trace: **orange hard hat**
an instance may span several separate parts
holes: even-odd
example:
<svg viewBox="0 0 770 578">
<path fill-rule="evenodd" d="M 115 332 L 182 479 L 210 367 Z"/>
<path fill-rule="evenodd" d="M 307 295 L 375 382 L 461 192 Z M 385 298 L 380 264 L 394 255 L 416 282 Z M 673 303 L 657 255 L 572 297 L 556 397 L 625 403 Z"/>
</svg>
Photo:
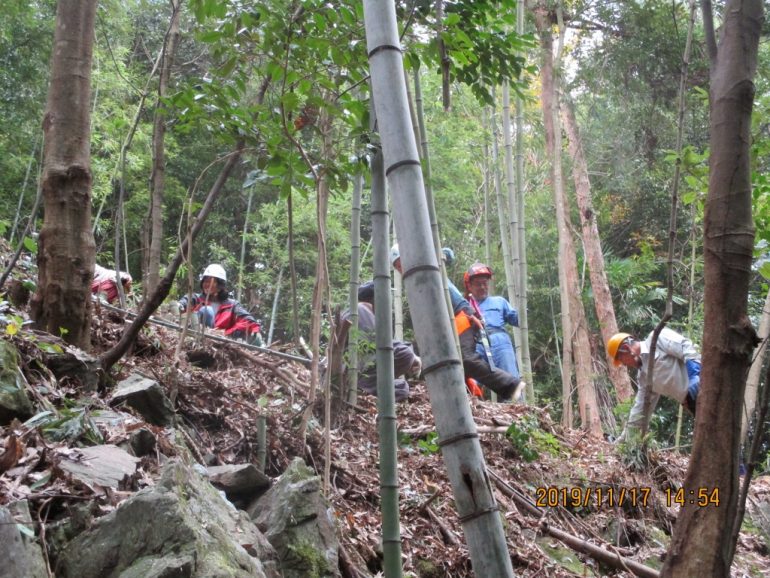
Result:
<svg viewBox="0 0 770 578">
<path fill-rule="evenodd" d="M 607 343 L 607 353 L 613 359 L 613 364 L 617 367 L 623 365 L 617 358 L 617 354 L 620 347 L 627 339 L 633 338 L 631 334 L 620 332 L 622 333 L 617 333 L 610 338 Z"/>
</svg>

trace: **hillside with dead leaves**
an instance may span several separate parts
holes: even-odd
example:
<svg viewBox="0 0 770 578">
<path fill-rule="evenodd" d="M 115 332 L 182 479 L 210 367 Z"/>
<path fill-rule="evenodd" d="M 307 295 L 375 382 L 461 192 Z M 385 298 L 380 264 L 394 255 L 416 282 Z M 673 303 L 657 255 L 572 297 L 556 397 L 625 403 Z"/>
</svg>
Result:
<svg viewBox="0 0 770 578">
<path fill-rule="evenodd" d="M 97 391 L 86 395 L 77 379 L 57 378 L 46 365 L 46 354 L 64 344 L 55 338 L 21 329 L 4 332 L 3 338 L 18 347 L 25 388 L 35 401 L 35 416 L 24 423 L 16 421 L 0 429 L 0 505 L 29 500 L 35 534 L 44 547 L 58 521 L 70 515 L 74 505 L 88 502 L 97 518 L 116 508 L 131 494 L 156 482 L 160 466 L 169 458 L 184 452 L 203 465 L 257 463 L 257 417 L 266 416 L 268 446 L 265 472 L 273 478 L 281 474 L 294 456 L 302 457 L 318 474 L 323 476 L 325 435 L 322 401 L 316 402 L 304 441 L 298 431 L 309 395 L 310 373 L 303 364 L 236 345 L 208 341 L 185 343 L 181 360 L 174 359 L 179 333 L 150 323 L 143 331 L 130 356 L 117 365 L 115 375 L 103 376 Z M 611 576 L 642 575 L 634 564 L 660 568 L 679 506 L 666 503 L 683 481 L 688 458 L 672 451 L 653 453 L 651 466 L 635 473 L 622 463 L 613 444 L 588 438 L 583 432 L 562 430 L 543 410 L 524 405 L 493 403 L 469 399 L 506 530 L 515 573 L 524 577 Z M 418 382 L 409 401 L 398 405 L 400 499 L 403 564 L 406 575 L 428 578 L 473 576 L 471 565 L 438 446 L 425 385 Z M 375 399 L 364 395 L 356 408 L 348 406 L 336 413 L 330 436 L 330 476 L 327 494 L 336 518 L 341 545 L 341 569 L 343 576 L 372 576 L 381 571 L 377 415 Z M 152 454 L 142 457 L 134 476 L 124 480 L 118 491 L 78 483 L 59 463 L 78 447 L 101 443 L 122 446 L 140 427 L 150 430 L 158 441 Z M 175 406 L 179 424 L 174 428 L 149 425 L 138 414 L 128 420 L 110 420 L 109 393 L 115 381 L 135 372 L 158 380 Z M 754 479 L 749 502 L 750 517 L 739 540 L 734 576 L 770 576 L 768 542 L 757 520 L 770 512 L 770 478 Z M 95 305 L 93 323 L 94 355 L 116 343 L 128 320 L 124 315 Z M 5 321 L 24 318 L 24 310 L 6 304 Z M 55 575 L 56 560 L 49 556 L 48 565 Z"/>
</svg>

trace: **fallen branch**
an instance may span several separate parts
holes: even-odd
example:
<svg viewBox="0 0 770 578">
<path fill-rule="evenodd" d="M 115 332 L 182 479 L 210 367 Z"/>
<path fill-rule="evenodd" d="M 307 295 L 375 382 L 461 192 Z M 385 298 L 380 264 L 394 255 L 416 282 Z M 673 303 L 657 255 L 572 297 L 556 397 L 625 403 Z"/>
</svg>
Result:
<svg viewBox="0 0 770 578">
<path fill-rule="evenodd" d="M 220 336 L 210 332 L 199 332 L 188 329 L 186 334 L 211 340 L 222 343 L 235 345 L 239 347 L 298 362 L 310 366 L 311 360 L 306 358 L 263 347 L 258 346 Z M 145 321 L 181 332 L 183 329 L 180 325 L 161 319 L 150 317 Z M 102 302 L 100 306 L 106 309 L 127 315 L 131 317 L 137 317 L 137 314 Z"/>
</svg>

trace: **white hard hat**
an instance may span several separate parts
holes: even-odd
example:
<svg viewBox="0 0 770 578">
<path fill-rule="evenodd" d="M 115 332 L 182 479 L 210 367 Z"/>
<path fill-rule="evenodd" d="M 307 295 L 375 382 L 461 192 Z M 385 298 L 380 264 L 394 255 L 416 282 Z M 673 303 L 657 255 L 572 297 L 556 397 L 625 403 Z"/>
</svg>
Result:
<svg viewBox="0 0 770 578">
<path fill-rule="evenodd" d="M 391 247 L 390 252 L 390 257 L 391 265 L 394 265 L 396 261 L 400 258 L 400 254 L 398 244 L 396 243 Z"/>
<path fill-rule="evenodd" d="M 227 280 L 225 269 L 219 264 L 211 264 L 206 267 L 201 276 L 201 280 L 206 277 L 211 277 L 222 280 L 224 282 L 228 281 Z"/>
</svg>

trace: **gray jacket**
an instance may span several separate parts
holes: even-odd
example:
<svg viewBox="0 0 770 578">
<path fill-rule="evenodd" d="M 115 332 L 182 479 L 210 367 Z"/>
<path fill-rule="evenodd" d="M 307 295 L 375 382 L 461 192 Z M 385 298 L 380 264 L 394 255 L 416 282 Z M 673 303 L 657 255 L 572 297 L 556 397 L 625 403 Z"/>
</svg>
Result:
<svg viewBox="0 0 770 578">
<path fill-rule="evenodd" d="M 654 379 L 651 389 L 651 412 L 656 407 L 661 395 L 672 398 L 681 403 L 685 402 L 689 382 L 686 366 L 688 360 L 701 361 L 701 357 L 695 345 L 687 338 L 668 328 L 664 328 L 658 338 L 655 355 Z M 648 374 L 652 336 L 652 331 L 641 345 L 641 354 L 642 364 L 638 374 L 639 389 L 629 416 L 628 427 L 642 428 L 643 420 L 643 389 L 648 383 Z"/>
</svg>

